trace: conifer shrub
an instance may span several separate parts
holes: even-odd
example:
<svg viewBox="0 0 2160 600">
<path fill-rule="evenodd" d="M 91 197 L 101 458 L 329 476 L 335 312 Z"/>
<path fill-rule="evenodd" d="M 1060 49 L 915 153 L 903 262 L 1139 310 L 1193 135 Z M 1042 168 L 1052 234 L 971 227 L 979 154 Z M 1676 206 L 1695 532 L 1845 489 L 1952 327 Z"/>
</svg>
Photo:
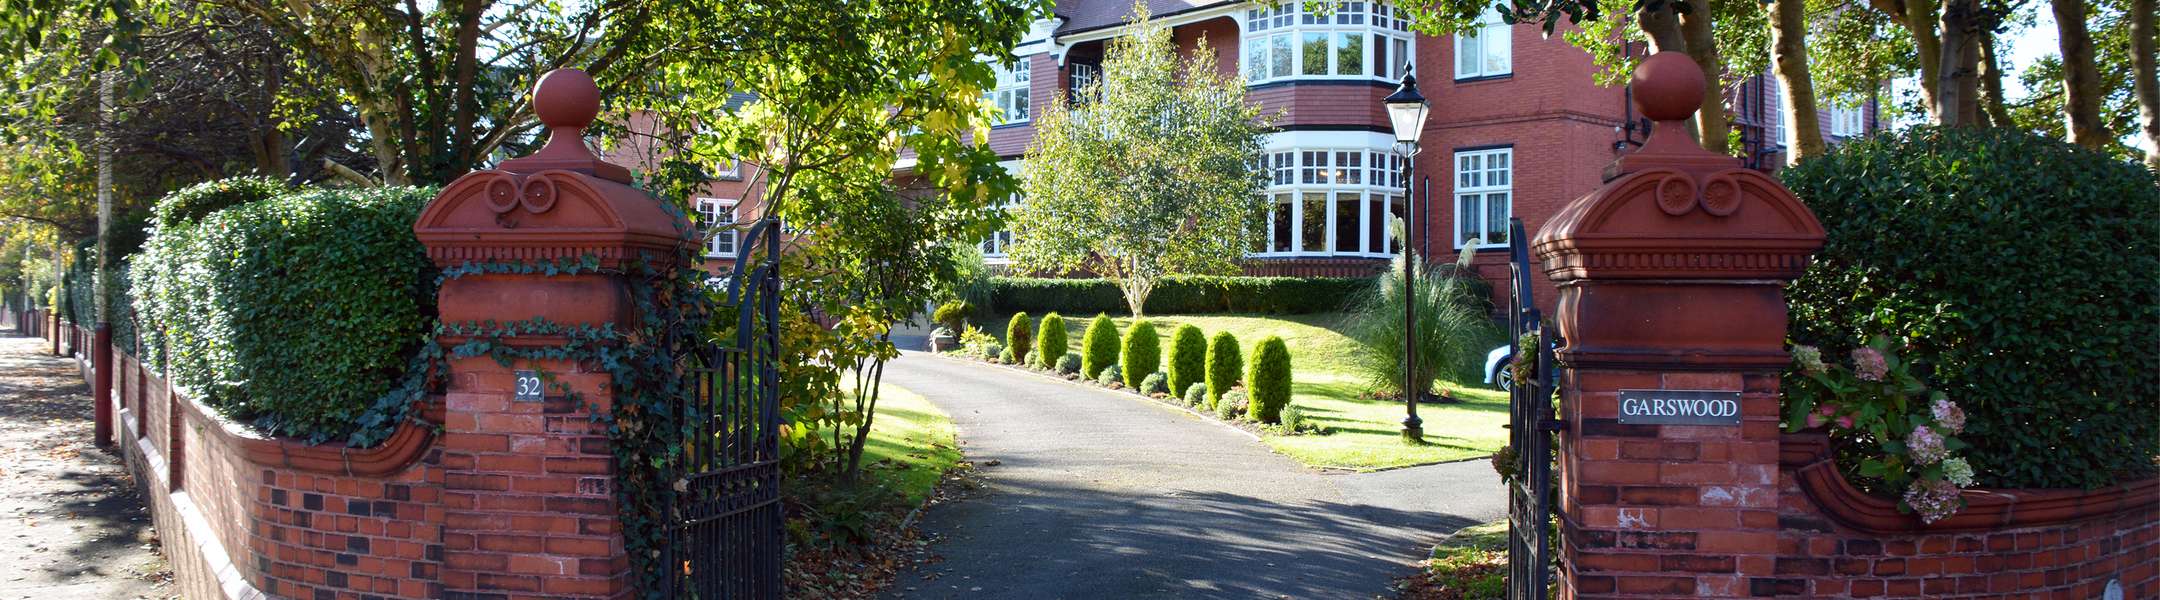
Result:
<svg viewBox="0 0 2160 600">
<path fill-rule="evenodd" d="M 1033 320 L 1026 312 L 1012 314 L 1006 330 L 1005 345 L 1012 349 L 1015 356 L 1025 356 L 1032 348 L 1033 336 Z"/>
<path fill-rule="evenodd" d="M 932 320 L 948 329 L 956 332 L 963 330 L 968 316 L 974 309 L 968 302 L 961 300 L 951 300 L 942 304 L 935 309 Z"/>
<path fill-rule="evenodd" d="M 1079 373 L 1082 365 L 1082 358 L 1078 353 L 1072 352 L 1066 352 L 1058 361 L 1056 365 L 1056 371 L 1061 374 L 1070 375 Z"/>
<path fill-rule="evenodd" d="M 1145 395 L 1162 394 L 1168 395 L 1169 390 L 1167 379 L 1167 375 L 1160 370 L 1147 376 L 1142 382 L 1140 386 L 1136 389 Z"/>
<path fill-rule="evenodd" d="M 1134 323 L 1126 334 L 1121 359 L 1122 372 L 1125 374 L 1127 386 L 1138 388 L 1146 375 L 1161 370 L 1161 338 L 1152 322 L 1143 319 Z"/>
<path fill-rule="evenodd" d="M 1244 388 L 1233 388 L 1222 393 L 1214 406 L 1215 414 L 1224 421 L 1236 421 L 1247 413 L 1249 403 L 1249 396 Z"/>
<path fill-rule="evenodd" d="M 1100 375 L 1094 380 L 1099 384 L 1108 387 L 1116 388 L 1123 386 L 1119 365 L 1112 364 L 1101 370 Z"/>
<path fill-rule="evenodd" d="M 1196 407 L 1205 408 L 1207 400 L 1207 387 L 1205 383 L 1194 383 L 1187 387 L 1185 391 L 1182 395 L 1182 400 L 1186 405 Z"/>
<path fill-rule="evenodd" d="M 1236 337 L 1229 332 L 1219 332 L 1211 338 L 1205 361 L 1207 394 L 1208 407 L 1217 405 L 1222 395 L 1238 384 L 1243 370 L 1242 352 Z"/>
<path fill-rule="evenodd" d="M 1114 321 L 1106 315 L 1100 313 L 1090 324 L 1085 334 L 1082 374 L 1091 379 L 1099 378 L 1101 372 L 1110 367 L 1115 366 L 1119 353 L 1119 336 Z"/>
<path fill-rule="evenodd" d="M 1165 371 L 1169 378 L 1169 390 L 1183 390 L 1195 383 L 1205 381 L 1205 357 L 1207 350 L 1207 340 L 1199 328 L 1189 324 L 1179 326 L 1173 336 L 1169 358 Z"/>
<path fill-rule="evenodd" d="M 1257 422 L 1272 424 L 1279 423 L 1281 410 L 1289 404 L 1291 396 L 1291 357 L 1285 342 L 1278 336 L 1269 336 L 1256 345 L 1250 371 L 1247 379 L 1251 387 L 1250 417 Z"/>
<path fill-rule="evenodd" d="M 999 364 L 1017 364 L 1017 360 L 1012 348 L 1008 347 L 1004 347 L 1000 351 L 996 359 Z"/>
<path fill-rule="evenodd" d="M 1068 353 L 1068 336 L 1064 320 L 1058 313 L 1052 312 L 1043 317 L 1039 326 L 1039 333 L 1036 345 L 1039 350 L 1037 354 L 1042 365 L 1045 369 L 1055 367 L 1057 361 Z"/>
</svg>

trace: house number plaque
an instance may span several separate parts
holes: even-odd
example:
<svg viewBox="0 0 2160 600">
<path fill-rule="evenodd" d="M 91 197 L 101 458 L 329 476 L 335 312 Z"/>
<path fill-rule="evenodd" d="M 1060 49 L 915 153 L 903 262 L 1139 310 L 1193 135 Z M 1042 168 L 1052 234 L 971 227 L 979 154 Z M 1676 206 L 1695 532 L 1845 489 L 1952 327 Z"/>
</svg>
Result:
<svg viewBox="0 0 2160 600">
<path fill-rule="evenodd" d="M 534 370 L 516 370 L 514 381 L 514 402 L 542 402 L 544 398 L 544 384 L 540 376 Z"/>
<path fill-rule="evenodd" d="M 1740 424 L 1740 391 L 1666 390 L 1619 390 L 1619 424 L 1657 424 L 1735 426 Z"/>
</svg>

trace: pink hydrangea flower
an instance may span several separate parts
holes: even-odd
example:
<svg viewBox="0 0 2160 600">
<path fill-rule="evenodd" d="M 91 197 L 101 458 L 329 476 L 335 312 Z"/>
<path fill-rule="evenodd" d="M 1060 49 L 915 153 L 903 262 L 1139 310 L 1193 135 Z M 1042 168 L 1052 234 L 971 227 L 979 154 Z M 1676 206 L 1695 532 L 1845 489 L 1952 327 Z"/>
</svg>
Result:
<svg viewBox="0 0 2160 600">
<path fill-rule="evenodd" d="M 1948 453 L 1942 436 L 1926 425 L 1922 425 L 1915 428 L 1904 441 L 1909 454 L 1917 464 L 1926 465 L 1938 463 L 1947 457 Z"/>
<path fill-rule="evenodd" d="M 1949 517 L 1963 507 L 1960 488 L 1947 481 L 1915 481 L 1903 496 L 1905 504 L 1921 517 L 1923 522 L 1930 523 Z"/>
<path fill-rule="evenodd" d="M 1959 406 L 1944 398 L 1935 400 L 1931 407 L 1931 414 L 1937 422 L 1954 433 L 1961 432 L 1966 423 L 1966 415 Z"/>
<path fill-rule="evenodd" d="M 1870 347 L 1862 347 L 1852 351 L 1855 375 L 1861 379 L 1869 381 L 1880 381 L 1886 376 L 1888 367 L 1884 356 L 1878 351 Z"/>
</svg>

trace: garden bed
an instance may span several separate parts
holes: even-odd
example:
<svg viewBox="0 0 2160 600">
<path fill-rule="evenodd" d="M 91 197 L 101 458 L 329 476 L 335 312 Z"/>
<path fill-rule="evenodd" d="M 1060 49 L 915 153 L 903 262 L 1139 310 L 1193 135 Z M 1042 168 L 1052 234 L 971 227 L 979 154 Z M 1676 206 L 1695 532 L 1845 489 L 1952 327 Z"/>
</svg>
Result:
<svg viewBox="0 0 2160 600">
<path fill-rule="evenodd" d="M 1272 449 L 1311 467 L 1368 471 L 1453 461 L 1491 455 L 1507 442 L 1508 399 L 1505 393 L 1480 386 L 1459 387 L 1450 393 L 1461 402 L 1446 404 L 1420 404 L 1419 413 L 1425 424 L 1425 444 L 1409 445 L 1400 440 L 1400 422 L 1406 412 L 1401 402 L 1373 399 L 1364 394 L 1371 387 L 1349 365 L 1358 345 L 1340 331 L 1341 313 L 1303 315 L 1183 315 L 1149 316 L 1167 347 L 1178 326 L 1191 324 L 1209 335 L 1229 331 L 1246 347 L 1268 336 L 1280 336 L 1289 347 L 1293 368 L 1293 402 L 1311 424 L 1324 428 L 1325 434 L 1285 434 L 1254 425 L 1240 426 L 1256 433 Z M 1068 351 L 1079 352 L 1084 339 L 1079 333 L 1091 315 L 1065 315 L 1073 334 L 1068 337 Z M 1000 334 L 1010 315 L 995 315 L 983 329 Z M 1113 317 L 1121 333 L 1130 330 L 1134 318 Z M 1194 411 L 1213 419 L 1212 412 Z"/>
</svg>

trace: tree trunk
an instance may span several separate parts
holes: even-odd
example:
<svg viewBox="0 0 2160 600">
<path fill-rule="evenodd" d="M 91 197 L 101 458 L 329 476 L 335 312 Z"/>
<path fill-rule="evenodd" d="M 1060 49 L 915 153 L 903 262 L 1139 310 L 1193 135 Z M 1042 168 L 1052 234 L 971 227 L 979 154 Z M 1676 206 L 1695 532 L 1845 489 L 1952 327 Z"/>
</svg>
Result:
<svg viewBox="0 0 2160 600">
<path fill-rule="evenodd" d="M 2095 63 L 2093 41 L 2087 27 L 2086 18 L 2088 12 L 2085 0 L 2052 0 L 2051 4 L 2058 29 L 2064 76 L 2064 114 L 2068 141 L 2084 147 L 2097 149 L 2106 145 L 2111 137 L 2100 117 L 2103 91 Z"/>
<path fill-rule="evenodd" d="M 1912 37 L 1918 60 L 1919 76 L 1923 104 L 1937 122 L 1941 123 L 1941 115 L 1937 113 L 1939 89 L 1939 75 L 1942 45 L 1936 29 L 1938 22 L 1935 0 L 1873 0 L 1872 4 L 1904 27 Z"/>
<path fill-rule="evenodd" d="M 1794 147 L 1788 152 L 1788 164 L 1797 164 L 1800 160 L 1822 154 L 1826 149 L 1820 126 L 1816 99 L 1808 64 L 1805 34 L 1806 24 L 1805 0 L 1776 0 L 1771 5 L 1773 24 L 1771 35 L 1773 62 L 1780 82 L 1787 95 L 1784 108 L 1787 112 L 1786 121 L 1793 130 Z"/>
<path fill-rule="evenodd" d="M 2132 0 L 2129 13 L 2131 45 L 2133 89 L 2140 108 L 2139 127 L 2145 146 L 2145 163 L 2150 170 L 2160 171 L 2160 74 L 2156 74 L 2156 60 L 2160 60 L 2160 49 L 2156 49 L 2156 34 L 2155 27 L 2156 11 L 2155 0 Z"/>
<path fill-rule="evenodd" d="M 1942 0 L 1940 15 L 1940 53 L 1936 74 L 1936 106 L 1934 112 L 1940 124 L 1955 127 L 1975 125 L 1978 119 L 1977 77 L 1978 41 L 1983 19 L 1978 0 Z"/>
<path fill-rule="evenodd" d="M 1979 48 L 1982 58 L 1980 66 L 1983 70 L 1980 76 L 1982 91 L 1983 114 L 1989 126 L 2011 128 L 2017 127 L 2007 111 L 2002 80 L 2003 75 L 1996 52 L 1997 38 L 1991 29 L 1983 33 Z"/>
<path fill-rule="evenodd" d="M 1729 121 L 1724 108 L 1723 64 L 1712 28 L 1712 10 L 1707 1 L 1701 1 L 1689 12 L 1680 16 L 1680 25 L 1687 52 L 1697 64 L 1706 81 L 1701 108 L 1697 114 L 1698 137 L 1701 146 L 1707 150 L 1721 154 L 1730 154 Z"/>
<path fill-rule="evenodd" d="M 111 283 L 107 274 L 111 261 L 110 230 L 112 217 L 113 183 L 112 120 L 115 104 L 115 80 L 118 72 L 109 70 L 99 74 L 99 128 L 96 135 L 97 169 L 96 181 L 97 213 L 96 268 L 93 274 L 93 284 L 95 320 L 90 326 L 95 327 L 107 322 L 110 307 L 107 290 Z M 104 444 L 105 440 L 99 439 L 98 444 Z"/>
</svg>

